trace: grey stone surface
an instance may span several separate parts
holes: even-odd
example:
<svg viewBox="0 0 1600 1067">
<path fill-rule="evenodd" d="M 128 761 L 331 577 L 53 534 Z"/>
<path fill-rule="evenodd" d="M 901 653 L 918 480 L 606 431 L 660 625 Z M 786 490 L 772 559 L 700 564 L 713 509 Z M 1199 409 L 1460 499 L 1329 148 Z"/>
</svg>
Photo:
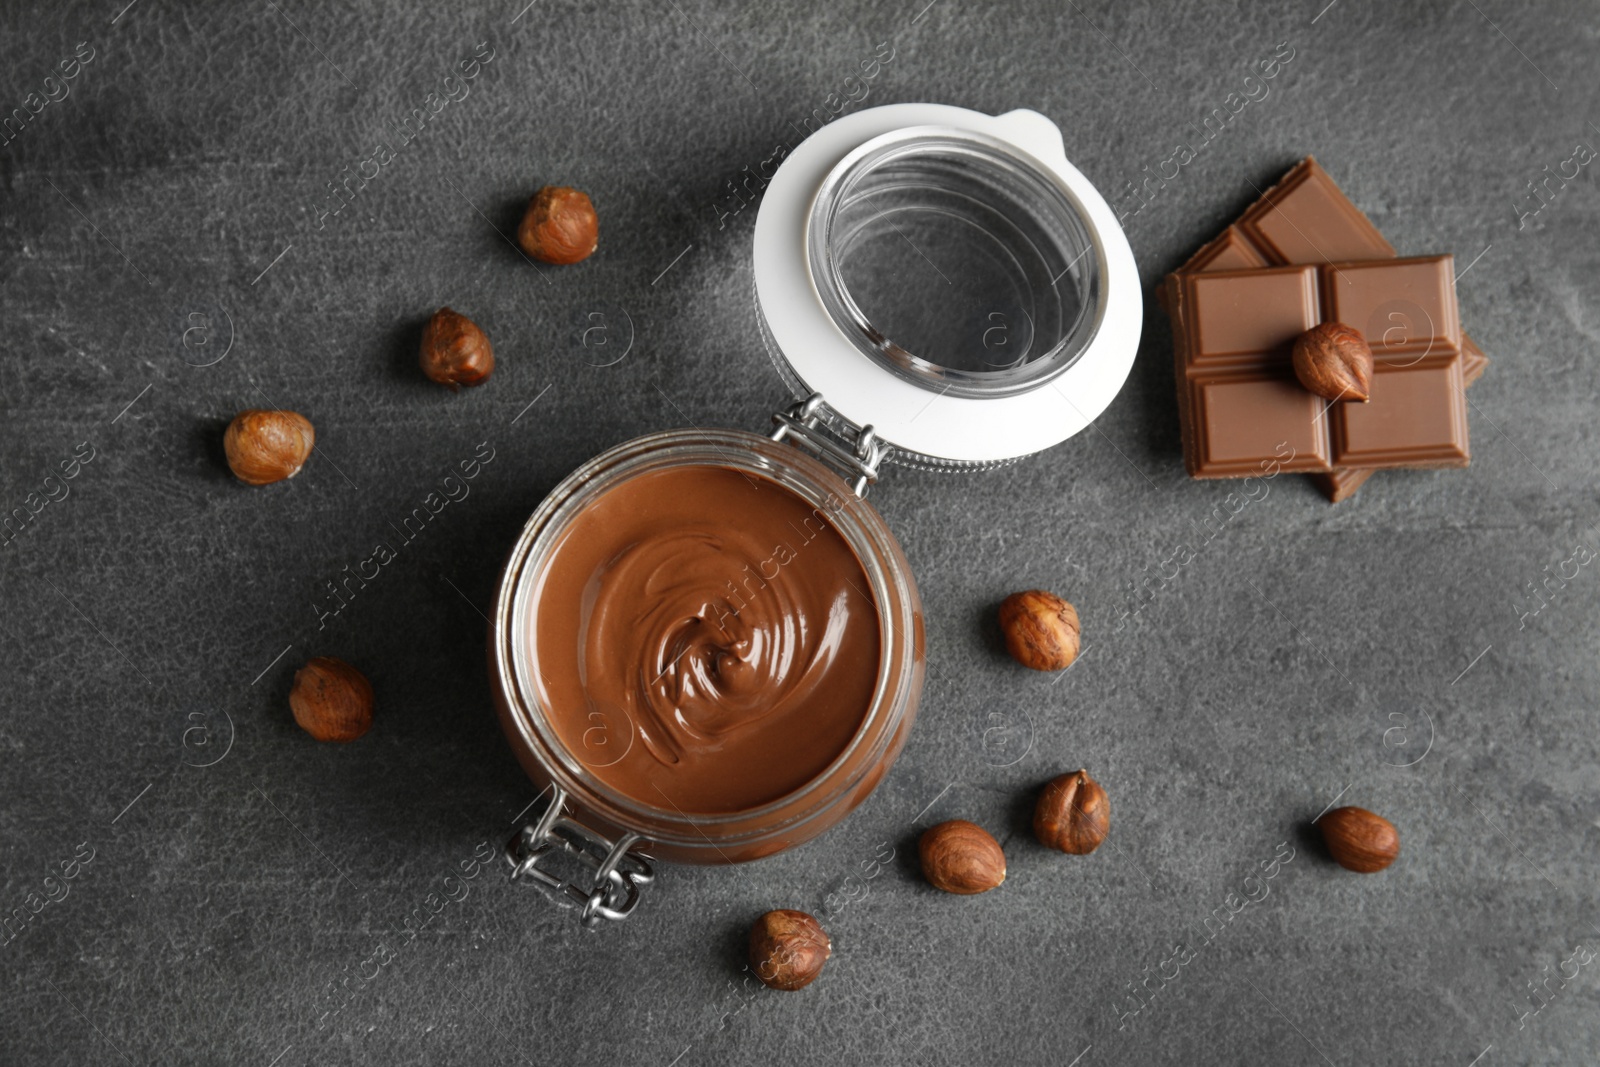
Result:
<svg viewBox="0 0 1600 1067">
<path fill-rule="evenodd" d="M 1578 1064 L 1600 1059 L 1600 966 L 1562 962 L 1600 946 L 1596 891 L 1600 572 L 1574 551 L 1596 546 L 1600 203 L 1589 166 L 1519 229 L 1533 182 L 1597 140 L 1595 4 L 1137 4 L 607 4 L 544 0 L 434 10 L 391 4 L 109 2 L 7 5 L 0 115 L 22 106 L 85 41 L 93 56 L 0 149 L 1 503 L 16 508 L 83 442 L 94 456 L 0 553 L 3 784 L 0 914 L 22 914 L 0 947 L 0 1062 L 49 1063 L 1082 1063 Z M 1179 455 L 1167 321 L 1151 302 L 1132 380 L 1094 430 L 1008 471 L 972 478 L 893 472 L 874 493 L 919 575 L 929 623 L 927 696 L 906 754 L 870 801 L 820 841 L 742 869 L 668 868 L 634 921 L 592 934 L 491 866 L 410 938 L 452 868 L 503 838 L 533 795 L 489 713 L 483 618 L 501 557 L 539 498 L 580 461 L 629 436 L 686 423 L 762 428 L 782 391 L 760 348 L 749 292 L 753 209 L 719 218 L 726 182 L 756 164 L 885 42 L 894 50 L 861 104 L 931 100 L 996 112 L 1027 105 L 1062 124 L 1070 157 L 1110 196 L 1154 165 L 1283 41 L 1295 58 L 1127 227 L 1148 289 L 1303 154 L 1316 153 L 1404 254 L 1456 253 L 1464 321 L 1495 362 L 1470 395 L 1474 461 L 1468 471 L 1384 473 L 1339 507 L 1288 475 L 1232 518 L 1147 605 L 1134 591 L 1237 487 L 1187 481 Z M 752 916 L 777 905 L 822 912 L 837 948 L 821 981 L 794 996 L 741 987 L 741 936 Z M 349 658 L 375 681 L 380 719 L 358 745 L 318 747 L 292 724 L 285 696 L 295 666 L 315 653 Z M 224 469 L 219 431 L 236 409 L 272 405 L 300 409 L 318 426 L 319 452 L 292 483 L 249 491 Z M 1059 681 L 1009 663 L 990 618 L 1005 593 L 1052 587 L 1080 606 L 1089 652 Z M 536 271 L 505 242 L 527 194 L 546 182 L 586 188 L 603 213 L 601 252 L 579 268 Z M 495 460 L 362 595 L 318 630 L 318 591 L 485 440 Z M 1001 890 L 970 900 L 936 894 L 913 868 L 918 829 L 960 815 L 1004 839 L 1012 873 Z M 1088 859 L 1046 853 L 1025 829 L 1034 787 L 1082 764 L 1110 791 L 1112 836 Z M 447 302 L 487 328 L 502 362 L 486 388 L 450 396 L 414 371 L 420 323 Z M 494 58 L 344 210 L 317 223 L 333 182 L 485 40 Z M 1334 867 L 1306 827 L 1335 799 L 1388 813 L 1405 849 L 1388 873 L 1363 878 Z M 1283 842 L 1293 849 L 1263 901 L 1204 928 Z M 581 330 L 626 314 L 634 330 L 626 359 L 600 368 Z M 886 841 L 897 859 L 847 906 L 824 906 Z"/>
</svg>

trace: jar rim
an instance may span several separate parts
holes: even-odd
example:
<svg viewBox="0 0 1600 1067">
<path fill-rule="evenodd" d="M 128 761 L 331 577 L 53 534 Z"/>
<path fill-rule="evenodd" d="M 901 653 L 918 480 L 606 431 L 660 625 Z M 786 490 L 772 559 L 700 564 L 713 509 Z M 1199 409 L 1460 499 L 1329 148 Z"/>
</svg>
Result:
<svg viewBox="0 0 1600 1067">
<path fill-rule="evenodd" d="M 820 814 L 835 800 L 850 793 L 877 764 L 876 758 L 862 758 L 864 750 L 887 743 L 895 734 L 896 693 L 903 688 L 910 646 L 894 636 L 908 627 L 906 615 L 917 603 L 915 588 L 898 547 L 881 516 L 830 469 L 804 452 L 761 435 L 737 430 L 677 429 L 641 436 L 611 448 L 573 471 L 548 495 L 525 525 L 501 576 L 492 623 L 499 679 L 510 713 L 507 729 L 514 727 L 541 766 L 577 801 L 618 825 L 679 844 L 718 844 L 703 831 L 755 824 L 751 834 L 732 833 L 729 841 L 781 832 Z M 585 765 L 555 733 L 535 682 L 537 668 L 529 638 L 536 601 L 556 547 L 580 510 L 604 491 L 628 479 L 656 470 L 711 465 L 764 477 L 814 506 L 825 506 L 834 495 L 847 505 L 829 513 L 831 522 L 862 565 L 879 619 L 879 666 L 871 700 L 849 742 L 822 771 L 801 786 L 759 806 L 728 813 L 689 813 L 671 803 L 664 808 L 613 788 Z"/>
</svg>

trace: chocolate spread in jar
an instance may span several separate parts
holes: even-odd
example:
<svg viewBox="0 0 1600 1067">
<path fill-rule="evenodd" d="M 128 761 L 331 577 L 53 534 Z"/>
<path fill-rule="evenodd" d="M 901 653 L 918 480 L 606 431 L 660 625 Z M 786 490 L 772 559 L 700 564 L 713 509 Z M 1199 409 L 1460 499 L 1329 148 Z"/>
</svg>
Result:
<svg viewBox="0 0 1600 1067">
<path fill-rule="evenodd" d="M 787 795 L 815 778 L 844 750 L 860 727 L 871 704 L 880 666 L 880 620 L 862 565 L 831 519 L 842 498 L 818 508 L 770 479 L 720 466 L 702 465 L 649 471 L 618 482 L 590 501 L 563 532 L 540 574 L 530 630 L 536 684 L 551 725 L 566 749 L 606 785 L 644 804 L 691 815 L 746 811 Z"/>
</svg>

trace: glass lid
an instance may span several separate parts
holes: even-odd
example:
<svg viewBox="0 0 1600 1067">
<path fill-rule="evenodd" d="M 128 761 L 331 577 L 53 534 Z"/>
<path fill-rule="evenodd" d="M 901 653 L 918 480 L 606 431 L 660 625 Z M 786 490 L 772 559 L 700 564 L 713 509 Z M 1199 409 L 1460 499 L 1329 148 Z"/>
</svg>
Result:
<svg viewBox="0 0 1600 1067">
<path fill-rule="evenodd" d="M 1055 183 L 996 139 L 972 130 L 918 127 L 875 139 L 848 156 L 825 180 L 809 215 L 807 254 L 824 308 L 864 354 L 896 373 L 958 396 L 996 396 L 1027 390 L 1064 371 L 1091 341 L 1099 322 L 1099 263 L 1079 210 Z"/>
<path fill-rule="evenodd" d="M 1137 348 L 1143 305 L 1131 250 L 1103 196 L 1066 160 L 1059 130 L 1046 117 L 1026 110 L 995 117 L 947 106 L 909 104 L 870 109 L 834 121 L 810 136 L 784 161 L 765 193 L 755 229 L 755 291 L 761 322 L 775 362 L 796 396 L 822 393 L 826 421 L 838 427 L 873 426 L 900 462 L 937 467 L 992 465 L 1048 448 L 1082 429 L 1108 405 L 1125 379 Z"/>
</svg>

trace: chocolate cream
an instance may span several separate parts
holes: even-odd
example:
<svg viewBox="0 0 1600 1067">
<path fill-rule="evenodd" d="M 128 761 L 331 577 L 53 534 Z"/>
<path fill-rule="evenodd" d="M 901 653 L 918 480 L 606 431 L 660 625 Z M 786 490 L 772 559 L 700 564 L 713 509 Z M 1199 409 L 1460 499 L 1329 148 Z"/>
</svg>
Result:
<svg viewBox="0 0 1600 1067">
<path fill-rule="evenodd" d="M 814 780 L 849 745 L 870 707 L 880 668 L 880 620 L 862 565 L 831 519 L 847 502 L 836 497 L 820 508 L 766 477 L 705 464 L 646 472 L 618 482 L 591 500 L 562 533 L 539 578 L 530 633 L 539 698 L 559 739 L 571 754 L 606 785 L 637 802 L 686 814 L 723 814 L 758 808 Z"/>
</svg>

